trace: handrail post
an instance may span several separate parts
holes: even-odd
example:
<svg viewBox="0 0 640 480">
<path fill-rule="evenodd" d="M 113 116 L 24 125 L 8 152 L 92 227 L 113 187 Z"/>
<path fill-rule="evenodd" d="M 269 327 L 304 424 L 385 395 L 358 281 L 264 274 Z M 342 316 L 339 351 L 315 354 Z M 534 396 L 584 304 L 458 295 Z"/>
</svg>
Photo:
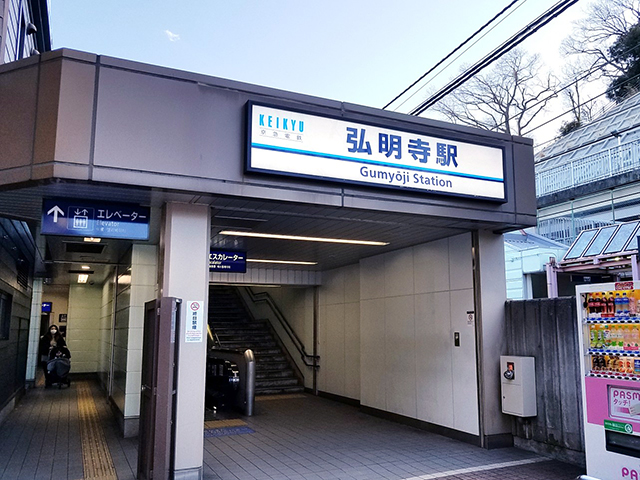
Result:
<svg viewBox="0 0 640 480">
<path fill-rule="evenodd" d="M 253 415 L 255 400 L 255 358 L 252 349 L 247 349 L 244 353 L 244 358 L 246 369 L 245 406 L 245 415 L 249 416 Z"/>
</svg>

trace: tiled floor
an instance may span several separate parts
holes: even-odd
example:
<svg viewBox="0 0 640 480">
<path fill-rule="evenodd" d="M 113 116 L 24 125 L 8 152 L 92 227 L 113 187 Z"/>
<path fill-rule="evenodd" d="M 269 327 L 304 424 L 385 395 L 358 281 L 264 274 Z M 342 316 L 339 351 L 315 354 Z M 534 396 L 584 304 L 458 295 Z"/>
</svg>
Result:
<svg viewBox="0 0 640 480">
<path fill-rule="evenodd" d="M 216 427 L 229 428 L 229 434 L 205 437 L 204 478 L 228 480 L 310 480 L 333 479 L 366 480 L 491 479 L 526 480 L 572 480 L 585 471 L 581 468 L 546 459 L 518 449 L 485 450 L 443 437 L 379 419 L 362 413 L 356 408 L 308 395 L 256 401 L 255 416 L 241 418 L 246 424 L 211 424 Z M 0 479 L 82 479 L 84 474 L 77 387 L 74 383 L 70 389 L 31 389 L 0 429 Z M 122 439 L 112 418 L 104 393 L 93 385 L 92 393 L 104 435 L 119 479 L 135 479 L 137 439 Z"/>
</svg>

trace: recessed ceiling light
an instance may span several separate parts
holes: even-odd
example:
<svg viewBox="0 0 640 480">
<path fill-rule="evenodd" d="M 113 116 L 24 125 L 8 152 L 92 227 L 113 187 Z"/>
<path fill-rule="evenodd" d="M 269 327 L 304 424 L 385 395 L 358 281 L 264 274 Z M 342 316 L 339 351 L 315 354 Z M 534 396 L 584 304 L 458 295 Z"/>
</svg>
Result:
<svg viewBox="0 0 640 480">
<path fill-rule="evenodd" d="M 300 265 L 316 265 L 319 263 L 317 262 L 303 261 L 281 260 L 258 259 L 251 259 L 247 258 L 246 262 L 263 263 L 283 264 Z"/>
<path fill-rule="evenodd" d="M 352 244 L 378 246 L 384 246 L 389 244 L 389 242 L 384 242 L 360 240 L 343 239 L 316 237 L 297 236 L 289 235 L 284 235 L 237 231 L 225 230 L 218 233 L 224 235 L 228 235 L 252 237 L 302 241 L 321 242 L 329 243 Z"/>
<path fill-rule="evenodd" d="M 79 274 L 78 277 L 78 283 L 85 284 L 83 283 L 87 283 L 88 279 L 88 275 L 86 274 Z"/>
<path fill-rule="evenodd" d="M 86 265 L 82 265 L 81 268 L 83 270 L 90 270 L 90 266 Z"/>
<path fill-rule="evenodd" d="M 84 242 L 99 243 L 101 242 L 101 238 L 91 237 L 84 237 Z"/>
</svg>

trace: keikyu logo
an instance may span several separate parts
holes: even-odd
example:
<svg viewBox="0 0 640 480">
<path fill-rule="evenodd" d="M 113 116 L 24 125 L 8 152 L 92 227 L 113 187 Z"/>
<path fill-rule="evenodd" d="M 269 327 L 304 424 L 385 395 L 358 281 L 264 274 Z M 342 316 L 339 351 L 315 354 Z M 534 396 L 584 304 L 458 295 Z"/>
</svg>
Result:
<svg viewBox="0 0 640 480">
<path fill-rule="evenodd" d="M 261 127 L 272 128 L 284 131 L 300 133 L 304 133 L 304 121 L 290 118 L 277 116 L 273 115 L 259 114 L 259 126 Z"/>
</svg>

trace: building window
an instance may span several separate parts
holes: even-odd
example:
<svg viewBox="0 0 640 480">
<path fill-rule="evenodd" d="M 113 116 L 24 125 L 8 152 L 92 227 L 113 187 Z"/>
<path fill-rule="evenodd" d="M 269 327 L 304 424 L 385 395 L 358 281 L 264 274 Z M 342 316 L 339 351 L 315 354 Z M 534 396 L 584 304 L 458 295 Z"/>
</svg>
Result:
<svg viewBox="0 0 640 480">
<path fill-rule="evenodd" d="M 12 297 L 4 292 L 0 291 L 0 340 L 5 340 L 9 339 L 11 323 L 11 309 Z"/>
</svg>

